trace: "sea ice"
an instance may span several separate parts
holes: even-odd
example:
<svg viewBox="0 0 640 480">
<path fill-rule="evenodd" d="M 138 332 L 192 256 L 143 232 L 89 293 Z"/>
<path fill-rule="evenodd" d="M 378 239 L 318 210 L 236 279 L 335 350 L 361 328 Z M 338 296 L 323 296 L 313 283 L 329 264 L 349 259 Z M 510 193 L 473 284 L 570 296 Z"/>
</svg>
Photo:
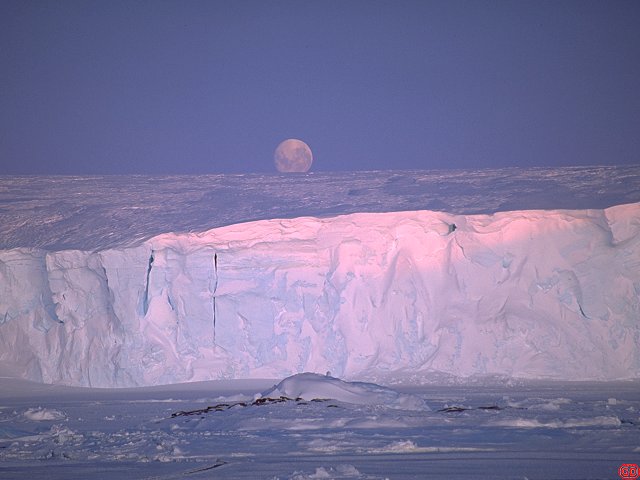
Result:
<svg viewBox="0 0 640 480">
<path fill-rule="evenodd" d="M 65 413 L 59 410 L 55 409 L 38 407 L 39 408 L 30 408 L 25 411 L 23 415 L 29 420 L 36 421 L 46 421 L 63 420 L 67 417 Z"/>
</svg>

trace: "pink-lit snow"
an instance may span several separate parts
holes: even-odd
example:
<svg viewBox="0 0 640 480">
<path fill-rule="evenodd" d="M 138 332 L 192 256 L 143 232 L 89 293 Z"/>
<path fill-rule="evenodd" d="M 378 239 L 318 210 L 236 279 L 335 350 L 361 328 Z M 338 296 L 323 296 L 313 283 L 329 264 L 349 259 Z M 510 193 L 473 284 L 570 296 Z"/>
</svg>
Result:
<svg viewBox="0 0 640 480">
<path fill-rule="evenodd" d="M 0 479 L 103 479 L 245 478 L 249 479 L 616 478 L 620 464 L 640 464 L 640 168 L 628 167 L 439 172 L 369 172 L 345 175 L 164 177 L 0 177 L 0 400 Z"/>
<path fill-rule="evenodd" d="M 390 389 L 375 384 L 362 382 L 348 382 L 332 377 L 329 373 L 322 375 L 309 372 L 296 374 L 283 380 L 272 388 L 262 393 L 259 398 L 270 399 L 287 398 L 309 400 L 315 400 L 330 399 L 356 405 L 379 405 L 394 408 L 410 410 L 422 410 L 426 409 L 424 402 L 418 397 L 406 394 L 402 394 Z"/>
<path fill-rule="evenodd" d="M 105 387 L 116 387 L 237 378 L 279 378 L 304 371 L 327 372 L 351 380 L 428 382 L 439 377 L 498 376 L 571 380 L 609 380 L 637 378 L 640 374 L 639 328 L 640 294 L 640 203 L 595 210 L 501 212 L 491 215 L 454 215 L 431 211 L 355 214 L 321 219 L 309 217 L 257 221 L 189 234 L 163 234 L 130 247 L 96 251 L 17 249 L 0 251 L 2 274 L 0 360 L 21 377 L 49 383 Z"/>
</svg>

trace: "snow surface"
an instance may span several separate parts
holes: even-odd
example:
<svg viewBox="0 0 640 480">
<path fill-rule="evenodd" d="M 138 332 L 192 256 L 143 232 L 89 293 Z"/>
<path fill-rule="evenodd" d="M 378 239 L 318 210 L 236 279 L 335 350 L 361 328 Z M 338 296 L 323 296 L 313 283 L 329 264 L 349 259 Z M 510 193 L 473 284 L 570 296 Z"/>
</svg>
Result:
<svg viewBox="0 0 640 480">
<path fill-rule="evenodd" d="M 294 399 L 313 400 L 331 399 L 355 405 L 383 405 L 387 407 L 411 410 L 422 410 L 426 408 L 422 400 L 412 395 L 399 393 L 394 390 L 371 383 L 357 382 L 347 382 L 331 376 L 329 374 L 323 375 L 312 373 L 301 373 L 286 378 L 270 389 L 262 393 L 259 398 L 269 399 L 288 398 Z"/>
<path fill-rule="evenodd" d="M 279 402 L 253 402 L 270 383 L 263 380 L 221 381 L 131 389 L 81 389 L 0 379 L 0 479 L 164 479 L 190 478 L 290 480 L 327 479 L 524 479 L 557 479 L 615 478 L 622 463 L 637 463 L 640 452 L 640 385 L 636 382 L 582 383 L 516 382 L 490 385 L 395 387 L 397 395 L 409 395 L 424 401 L 424 408 L 398 409 L 390 405 L 293 399 Z M 314 390 L 310 396 L 335 390 L 336 379 L 319 375 L 285 378 L 279 386 Z M 369 385 L 374 392 L 383 387 Z"/>
<path fill-rule="evenodd" d="M 354 213 L 421 210 L 444 211 L 457 214 L 490 214 L 495 212 L 535 209 L 601 209 L 616 205 L 640 202 L 640 165 L 621 166 L 545 168 L 509 168 L 473 170 L 420 171 L 318 172 L 296 175 L 214 175 L 42 176 L 0 176 L 0 249 L 23 248 L 39 248 L 52 251 L 73 249 L 94 251 L 122 247 L 164 233 L 202 232 L 217 227 L 257 220 L 306 216 L 325 217 Z"/>
<path fill-rule="evenodd" d="M 640 462 L 640 332 L 640 166 L 623 167 L 441 172 L 365 172 L 292 176 L 116 177 L 0 177 L 0 479 L 166 479 L 185 478 L 274 479 L 557 478 L 616 478 L 619 465 Z M 56 384 L 108 387 L 167 384 L 140 388 L 84 388 Z M 593 383 L 575 379 L 608 380 Z"/>
<path fill-rule="evenodd" d="M 640 370 L 640 203 L 597 210 L 500 212 L 492 215 L 457 215 L 428 211 L 353 214 L 326 218 L 273 219 L 226 226 L 200 233 L 159 235 L 130 247 L 92 251 L 21 248 L 0 251 L 0 363 L 18 377 L 51 383 L 104 387 L 166 384 L 189 381 L 242 378 L 279 378 L 305 371 L 323 373 L 329 371 L 340 378 L 378 381 L 411 380 L 421 383 L 440 376 L 498 376 L 579 380 L 639 378 Z"/>
</svg>

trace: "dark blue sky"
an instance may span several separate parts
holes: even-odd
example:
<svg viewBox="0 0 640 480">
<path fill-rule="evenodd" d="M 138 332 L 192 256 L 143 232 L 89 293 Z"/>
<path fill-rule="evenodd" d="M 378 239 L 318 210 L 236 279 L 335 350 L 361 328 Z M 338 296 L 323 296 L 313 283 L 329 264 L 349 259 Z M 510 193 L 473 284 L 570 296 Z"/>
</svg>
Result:
<svg viewBox="0 0 640 480">
<path fill-rule="evenodd" d="M 294 136 L 307 142 L 315 154 L 312 171 L 536 166 L 640 163 L 640 1 L 526 1 L 162 1 L 56 1 L 0 0 L 0 173 L 223 173 L 274 172 L 272 152 L 281 140 Z"/>
</svg>

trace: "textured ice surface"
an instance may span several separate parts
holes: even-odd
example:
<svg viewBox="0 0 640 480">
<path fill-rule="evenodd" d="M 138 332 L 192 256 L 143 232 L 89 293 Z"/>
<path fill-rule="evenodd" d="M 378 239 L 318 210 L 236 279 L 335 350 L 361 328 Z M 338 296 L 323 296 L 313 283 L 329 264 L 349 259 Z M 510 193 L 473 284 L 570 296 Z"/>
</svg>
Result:
<svg viewBox="0 0 640 480">
<path fill-rule="evenodd" d="M 20 376 L 39 381 L 92 386 L 129 386 L 229 378 L 280 378 L 303 371 L 328 372 L 345 379 L 429 381 L 434 375 L 499 375 L 534 378 L 603 380 L 640 377 L 640 203 L 599 210 L 502 212 L 491 215 L 457 215 L 428 211 L 356 214 L 325 218 L 306 217 L 235 224 L 200 233 L 159 235 L 131 246 L 91 251 L 22 248 L 0 251 L 0 365 Z"/>
<path fill-rule="evenodd" d="M 640 393 L 638 381 L 595 383 L 524 381 L 491 385 L 426 385 L 411 387 L 394 386 L 396 391 L 417 396 L 430 408 L 406 410 L 332 401 L 319 402 L 307 401 L 268 402 L 252 405 L 250 399 L 273 383 L 262 380 L 243 380 L 195 383 L 131 389 L 89 389 L 37 384 L 0 378 L 0 476 L 3 480 L 46 479 L 82 480 L 143 479 L 297 479 L 328 478 L 413 480 L 418 478 L 439 479 L 556 479 L 615 478 L 621 463 L 637 463 L 639 447 Z M 313 382 L 301 381 L 318 393 L 324 389 L 322 376 Z M 173 415 L 195 410 L 197 414 Z M 32 412 L 42 412 L 31 419 Z"/>
<path fill-rule="evenodd" d="M 0 176 L 0 249 L 34 247 L 50 250 L 101 250 L 123 246 L 167 232 L 202 232 L 216 227 L 254 220 L 308 216 L 325 217 L 351 213 L 420 210 L 444 211 L 457 214 L 489 214 L 494 212 L 533 209 L 601 209 L 616 205 L 640 202 L 640 165 L 623 166 L 546 168 L 511 168 L 470 170 L 425 171 L 318 172 L 301 175 L 207 175 L 55 176 Z"/>
</svg>

